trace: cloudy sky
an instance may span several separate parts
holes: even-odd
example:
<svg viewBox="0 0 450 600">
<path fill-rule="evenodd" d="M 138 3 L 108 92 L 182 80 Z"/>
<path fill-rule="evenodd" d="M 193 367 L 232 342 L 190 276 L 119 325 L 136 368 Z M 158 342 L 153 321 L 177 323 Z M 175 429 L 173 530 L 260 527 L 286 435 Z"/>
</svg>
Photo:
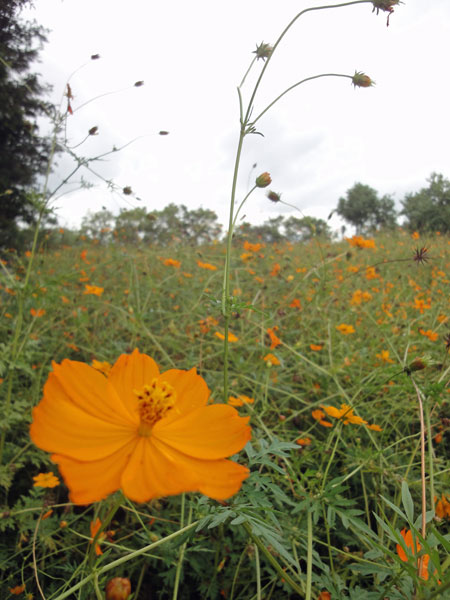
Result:
<svg viewBox="0 0 450 600">
<path fill-rule="evenodd" d="M 77 191 L 79 176 L 54 204 L 62 225 L 77 226 L 87 211 L 145 206 L 149 210 L 160 209 L 172 202 L 194 208 L 210 208 L 226 223 L 239 127 L 238 86 L 260 42 L 274 43 L 289 21 L 303 8 L 320 5 L 323 0 L 286 0 L 276 3 L 268 0 L 184 1 L 129 0 L 120 3 L 107 0 L 35 0 L 35 7 L 23 13 L 51 30 L 38 67 L 43 80 L 53 85 L 52 99 L 59 104 L 69 77 L 72 90 L 74 114 L 67 119 L 68 145 L 77 146 L 94 125 L 99 132 L 74 150 L 88 159 L 139 138 L 125 148 L 90 167 L 122 188 L 129 185 L 140 200 L 109 191 L 106 184 L 87 171 L 82 176 L 96 187 Z M 390 193 L 399 204 L 404 195 L 424 187 L 432 170 L 450 177 L 449 134 L 450 79 L 448 75 L 450 28 L 450 0 L 406 0 L 390 17 L 390 27 L 386 27 L 386 13 L 373 14 L 371 3 L 308 13 L 299 19 L 287 34 L 271 60 L 254 104 L 257 115 L 282 91 L 303 78 L 322 73 L 354 74 L 355 70 L 367 72 L 377 85 L 368 89 L 354 89 L 349 79 L 325 78 L 298 86 L 258 121 L 258 128 L 265 136 L 248 136 L 244 144 L 239 181 L 239 197 L 245 194 L 257 173 L 270 171 L 273 181 L 271 188 L 306 215 L 326 218 L 341 197 L 357 181 L 374 187 L 381 195 Z M 268 201 L 261 189 L 251 196 L 243 212 L 247 221 L 258 223 L 278 214 L 301 216 L 294 210 Z M 71 157 L 60 157 L 51 183 L 54 187 L 74 168 Z M 263 63 L 258 60 L 242 90 L 245 107 Z M 341 222 L 335 216 L 330 223 L 337 228 Z M 91 62 L 90 55 L 99 53 L 101 58 Z M 170 131 L 168 136 L 157 135 L 160 130 Z M 137 88 L 132 84 L 142 80 L 145 85 Z"/>
</svg>

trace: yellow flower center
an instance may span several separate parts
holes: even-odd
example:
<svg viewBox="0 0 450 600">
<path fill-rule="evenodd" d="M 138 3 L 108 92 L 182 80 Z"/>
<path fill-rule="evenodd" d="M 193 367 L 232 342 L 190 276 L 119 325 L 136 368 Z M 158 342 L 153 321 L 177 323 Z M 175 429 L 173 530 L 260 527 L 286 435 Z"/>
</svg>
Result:
<svg viewBox="0 0 450 600">
<path fill-rule="evenodd" d="M 165 417 L 175 404 L 177 395 L 173 387 L 166 382 L 157 380 L 155 377 L 150 384 L 145 384 L 141 390 L 133 390 L 138 399 L 138 407 L 141 423 L 138 431 L 139 435 L 146 437 L 150 436 L 152 428 L 156 422 Z"/>
</svg>

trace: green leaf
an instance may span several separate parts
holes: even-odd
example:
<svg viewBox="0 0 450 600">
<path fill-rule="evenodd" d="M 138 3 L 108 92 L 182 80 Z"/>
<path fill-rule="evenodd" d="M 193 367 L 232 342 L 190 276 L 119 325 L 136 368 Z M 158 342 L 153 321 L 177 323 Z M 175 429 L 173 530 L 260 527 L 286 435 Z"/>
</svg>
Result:
<svg viewBox="0 0 450 600">
<path fill-rule="evenodd" d="M 402 482 L 402 486 L 401 490 L 402 494 L 402 503 L 408 520 L 411 525 L 414 520 L 414 505 L 410 491 L 407 483 L 404 479 Z"/>
</svg>

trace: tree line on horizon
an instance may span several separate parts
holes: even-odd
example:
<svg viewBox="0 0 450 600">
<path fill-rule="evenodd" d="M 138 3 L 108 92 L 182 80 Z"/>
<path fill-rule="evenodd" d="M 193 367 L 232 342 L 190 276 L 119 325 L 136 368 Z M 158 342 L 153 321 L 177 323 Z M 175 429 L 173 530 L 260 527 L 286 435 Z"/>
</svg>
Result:
<svg viewBox="0 0 450 600">
<path fill-rule="evenodd" d="M 52 150 L 50 138 L 40 134 L 37 120 L 57 110 L 44 100 L 49 87 L 41 83 L 38 75 L 30 71 L 46 38 L 46 31 L 34 22 L 23 21 L 20 16 L 21 11 L 31 0 L 11 0 L 0 5 L 0 248 L 25 249 L 29 244 L 37 219 L 39 202 L 45 201 L 40 190 L 40 183 L 47 170 Z M 166 244 L 179 240 L 194 245 L 209 243 L 222 238 L 222 228 L 213 210 L 201 208 L 191 210 L 183 205 L 170 204 L 163 209 L 148 212 L 144 207 L 122 209 L 117 216 L 107 210 L 86 215 L 78 231 L 65 231 L 63 244 L 81 238 L 96 239 L 102 244 L 118 238 L 121 242 L 132 243 Z M 380 196 L 376 190 L 362 183 L 355 183 L 338 202 L 331 214 L 337 214 L 360 235 L 397 227 L 399 217 L 403 218 L 401 225 L 410 231 L 427 232 L 439 231 L 443 234 L 450 232 L 450 181 L 441 174 L 432 172 L 425 186 L 417 192 L 406 194 L 401 203 L 401 210 L 397 213 L 393 198 L 388 195 Z M 236 230 L 236 237 L 260 240 L 267 243 L 288 240 L 294 242 L 305 241 L 316 235 L 331 238 L 333 233 L 326 220 L 311 217 L 275 216 L 259 226 L 244 222 Z M 55 215 L 49 210 L 43 222 L 42 235 L 55 240 L 62 238 Z M 123 188 L 124 195 L 131 194 L 131 187 Z"/>
</svg>

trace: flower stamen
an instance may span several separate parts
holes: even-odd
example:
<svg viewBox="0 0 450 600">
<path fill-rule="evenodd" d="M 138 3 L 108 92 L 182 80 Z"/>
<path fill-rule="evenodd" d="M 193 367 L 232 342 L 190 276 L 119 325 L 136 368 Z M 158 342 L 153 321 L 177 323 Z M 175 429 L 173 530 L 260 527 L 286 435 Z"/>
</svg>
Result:
<svg viewBox="0 0 450 600">
<path fill-rule="evenodd" d="M 141 423 L 139 429 L 139 435 L 147 437 L 151 435 L 151 428 L 160 420 L 165 417 L 175 404 L 177 395 L 173 387 L 165 381 L 161 381 L 154 377 L 150 384 L 145 384 L 141 390 L 133 390 L 138 399 L 138 407 Z"/>
</svg>

